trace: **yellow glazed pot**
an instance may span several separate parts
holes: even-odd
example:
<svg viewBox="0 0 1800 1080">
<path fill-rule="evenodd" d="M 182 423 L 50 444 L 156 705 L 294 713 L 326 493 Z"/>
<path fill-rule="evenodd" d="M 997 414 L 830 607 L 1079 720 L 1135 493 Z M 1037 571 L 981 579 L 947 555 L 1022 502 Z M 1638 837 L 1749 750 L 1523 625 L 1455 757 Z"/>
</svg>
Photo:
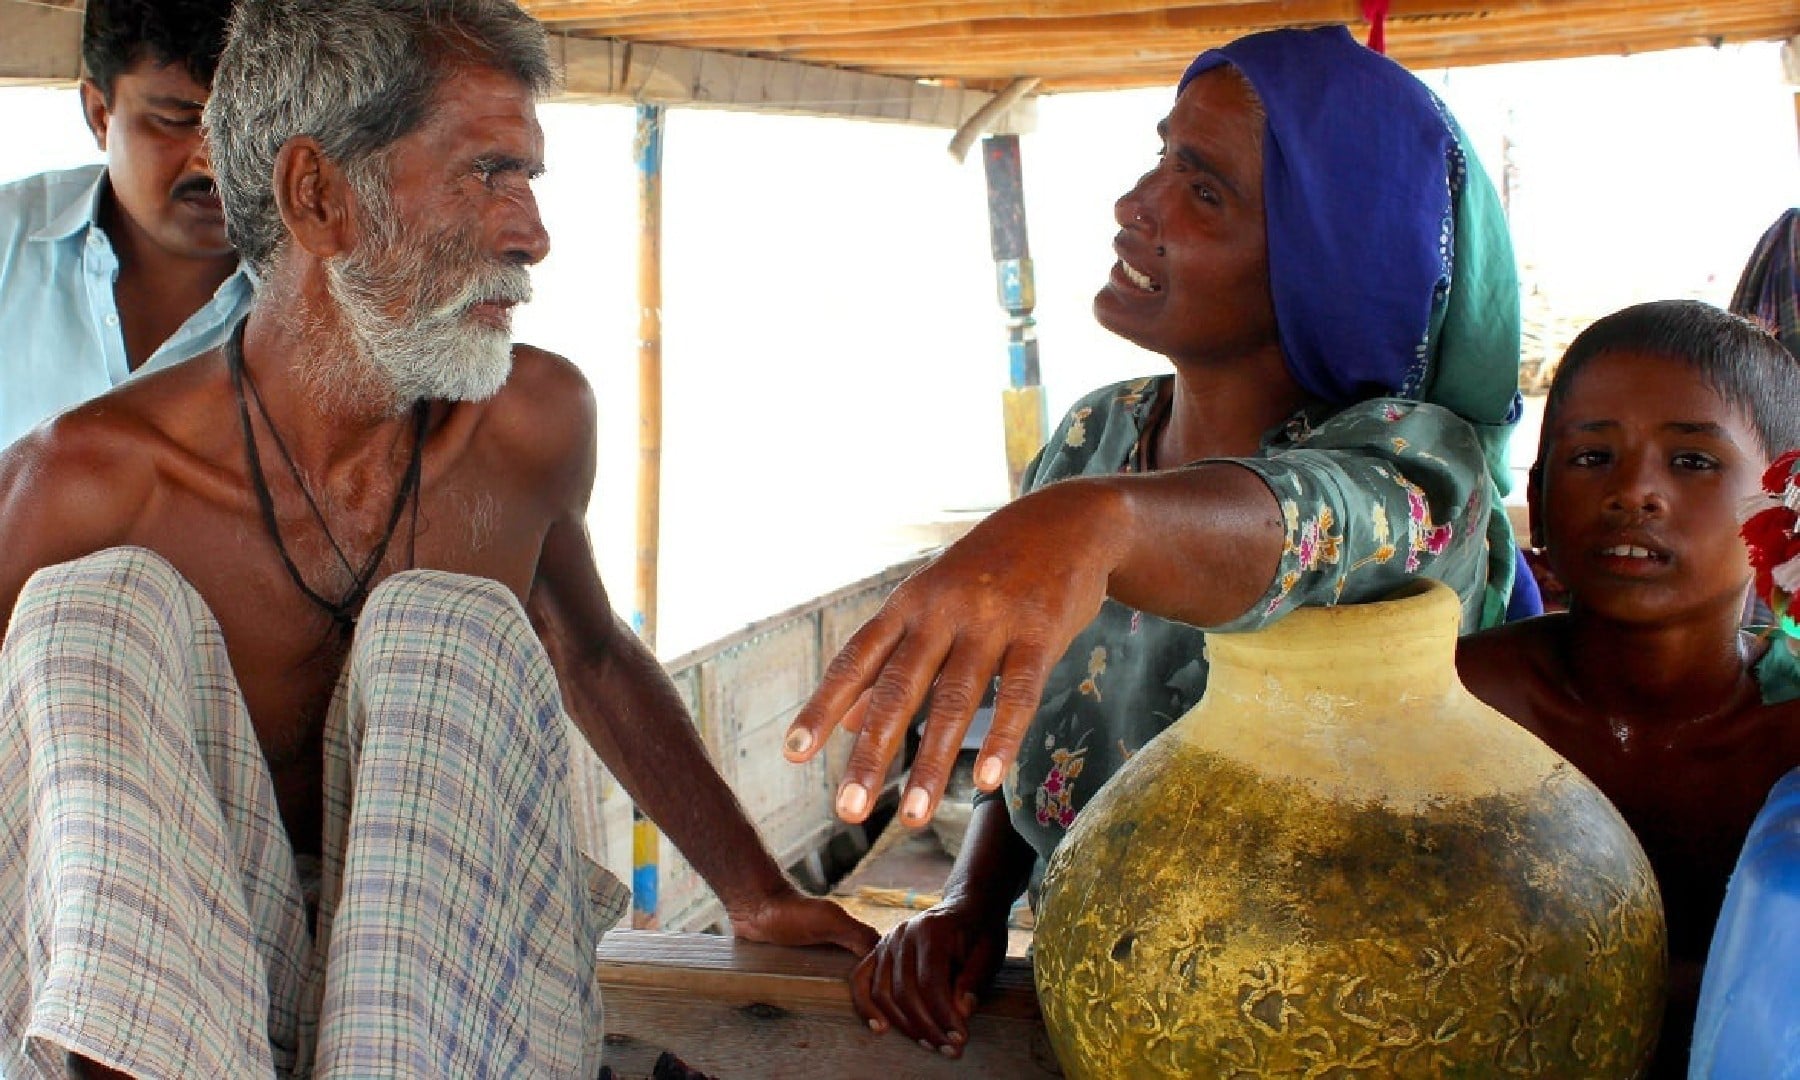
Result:
<svg viewBox="0 0 1800 1080">
<path fill-rule="evenodd" d="M 1460 608 L 1454 592 L 1434 583 L 1382 604 L 1299 610 L 1264 632 L 1209 636 L 1210 682 L 1198 706 L 1136 754 L 1082 813 L 1046 869 L 1035 941 L 1036 984 L 1055 1051 L 1069 1077 L 1635 1077 L 1650 1059 L 1660 1019 L 1667 958 L 1662 908 L 1650 868 L 1634 837 L 1604 795 L 1548 747 L 1465 691 L 1453 669 Z"/>
</svg>

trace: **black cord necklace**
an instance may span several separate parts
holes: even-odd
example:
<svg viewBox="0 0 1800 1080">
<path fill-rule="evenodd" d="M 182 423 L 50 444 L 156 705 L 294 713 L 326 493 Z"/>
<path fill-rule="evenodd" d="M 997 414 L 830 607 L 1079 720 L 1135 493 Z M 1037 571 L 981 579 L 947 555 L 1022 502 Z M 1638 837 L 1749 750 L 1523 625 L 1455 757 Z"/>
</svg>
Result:
<svg viewBox="0 0 1800 1080">
<path fill-rule="evenodd" d="M 290 576 L 301 592 L 331 618 L 345 637 L 352 633 L 359 613 L 407 505 L 412 501 L 415 545 L 418 508 L 418 490 L 422 472 L 422 450 L 429 413 L 428 402 L 421 400 L 414 405 L 414 439 L 409 465 L 397 491 L 384 534 L 361 567 L 357 569 L 333 534 L 270 416 L 253 380 L 245 368 L 242 345 L 246 319 L 239 322 L 224 347 L 243 430 L 250 475 L 265 525 Z M 256 445 L 248 401 L 254 399 L 256 407 L 294 481 L 334 553 L 353 582 L 341 601 L 329 600 L 308 585 L 290 555 L 281 536 L 272 496 L 268 487 Z"/>
</svg>

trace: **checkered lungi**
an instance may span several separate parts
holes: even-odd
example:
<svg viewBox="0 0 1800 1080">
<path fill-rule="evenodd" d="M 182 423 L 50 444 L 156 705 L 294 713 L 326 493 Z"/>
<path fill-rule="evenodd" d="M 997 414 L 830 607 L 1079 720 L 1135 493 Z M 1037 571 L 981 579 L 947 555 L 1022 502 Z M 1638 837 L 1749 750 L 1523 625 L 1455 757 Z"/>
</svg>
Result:
<svg viewBox="0 0 1800 1080">
<path fill-rule="evenodd" d="M 160 557 L 142 549 L 116 549 L 37 573 L 21 593 L 0 656 L 0 1077 L 68 1077 L 70 1052 L 140 1077 L 594 1077 L 599 1065 L 602 1026 L 594 947 L 627 903 L 623 886 L 578 854 L 566 794 L 568 747 L 559 684 L 516 598 L 494 582 L 423 570 L 394 575 L 369 596 L 325 727 L 325 832 L 314 926 L 263 758 L 215 621 L 199 595 Z"/>
</svg>

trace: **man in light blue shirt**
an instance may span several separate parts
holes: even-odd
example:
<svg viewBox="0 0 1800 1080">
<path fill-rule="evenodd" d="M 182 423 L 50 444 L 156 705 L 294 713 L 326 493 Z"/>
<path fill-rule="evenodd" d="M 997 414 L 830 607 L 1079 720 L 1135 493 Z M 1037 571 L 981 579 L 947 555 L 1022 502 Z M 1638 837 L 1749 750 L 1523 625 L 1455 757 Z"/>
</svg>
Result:
<svg viewBox="0 0 1800 1080">
<path fill-rule="evenodd" d="M 228 243 L 199 123 L 223 40 L 230 0 L 89 0 L 84 23 L 83 52 L 89 75 L 80 86 L 84 113 L 107 164 L 40 174 L 0 187 L 0 449 L 51 416 L 110 389 L 137 371 L 166 366 L 219 345 L 252 302 L 252 282 Z"/>
</svg>

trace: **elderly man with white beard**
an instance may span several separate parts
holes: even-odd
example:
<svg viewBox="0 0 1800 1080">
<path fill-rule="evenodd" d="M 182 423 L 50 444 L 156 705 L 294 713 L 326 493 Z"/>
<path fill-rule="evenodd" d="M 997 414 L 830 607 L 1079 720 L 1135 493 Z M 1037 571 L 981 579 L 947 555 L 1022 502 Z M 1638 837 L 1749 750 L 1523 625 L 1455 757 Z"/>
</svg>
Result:
<svg viewBox="0 0 1800 1080">
<path fill-rule="evenodd" d="M 0 1076 L 594 1076 L 601 1033 L 594 947 L 623 904 L 619 885 L 591 877 L 570 832 L 566 716 L 722 897 L 736 933 L 757 940 L 870 948 L 874 932 L 788 882 L 710 762 L 662 669 L 611 610 L 582 524 L 594 476 L 594 403 L 568 361 L 510 341 L 510 310 L 529 297 L 528 271 L 549 249 L 530 186 L 544 153 L 534 102 L 554 78 L 542 30 L 508 0 L 241 0 L 205 118 L 232 241 L 262 279 L 254 309 L 222 349 L 123 386 L 41 428 L 0 458 L 0 926 Z"/>
</svg>

